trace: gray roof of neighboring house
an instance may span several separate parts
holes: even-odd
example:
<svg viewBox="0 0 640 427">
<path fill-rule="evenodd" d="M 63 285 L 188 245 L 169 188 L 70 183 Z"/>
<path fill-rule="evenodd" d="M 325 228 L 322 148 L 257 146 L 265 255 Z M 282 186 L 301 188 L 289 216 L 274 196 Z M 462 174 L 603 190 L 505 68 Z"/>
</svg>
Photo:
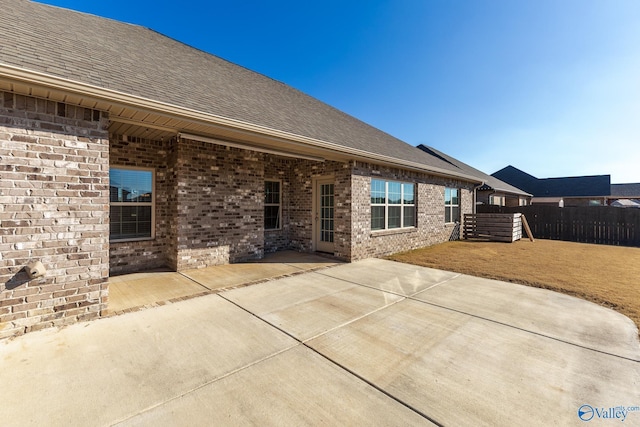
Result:
<svg viewBox="0 0 640 427">
<path fill-rule="evenodd" d="M 510 165 L 490 175 L 518 188 L 520 188 L 534 195 L 537 188 L 536 189 L 537 178 L 522 171 Z"/>
<path fill-rule="evenodd" d="M 481 179 L 484 185 L 479 189 L 484 190 L 493 190 L 518 195 L 527 196 L 531 196 L 531 194 L 525 191 L 507 183 L 497 178 L 487 174 L 444 153 L 432 147 L 421 144 L 418 148 L 431 155 L 447 162 L 458 168 L 467 174 L 475 176 Z"/>
<path fill-rule="evenodd" d="M 443 169 L 457 176 L 461 171 L 447 162 L 429 155 L 402 141 L 291 87 L 270 78 L 189 46 L 149 29 L 87 14 L 22 0 L 0 0 L 0 63 L 172 105 L 339 145 L 343 147 L 389 157 L 402 161 L 419 163 L 427 168 Z"/>
<path fill-rule="evenodd" d="M 626 199 L 623 198 L 621 199 L 616 200 L 610 204 L 612 205 L 610 206 L 621 207 L 640 208 L 640 200 L 638 199 Z"/>
<path fill-rule="evenodd" d="M 611 197 L 626 198 L 636 198 L 640 199 L 640 183 L 630 183 L 628 184 L 611 184 L 611 189 L 610 193 Z"/>
<path fill-rule="evenodd" d="M 495 177 L 510 184 L 518 187 L 530 193 L 535 197 L 596 197 L 609 196 L 611 190 L 610 175 L 603 175 L 539 179 L 512 166 L 508 166 L 492 174 Z"/>
</svg>

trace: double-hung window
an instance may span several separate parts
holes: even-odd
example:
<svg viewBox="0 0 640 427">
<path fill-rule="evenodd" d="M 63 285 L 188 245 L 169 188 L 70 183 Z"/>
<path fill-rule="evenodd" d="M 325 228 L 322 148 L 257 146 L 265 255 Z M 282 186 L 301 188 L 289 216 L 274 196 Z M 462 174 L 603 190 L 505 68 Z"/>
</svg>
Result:
<svg viewBox="0 0 640 427">
<path fill-rule="evenodd" d="M 455 188 L 450 188 L 446 187 L 445 190 L 444 206 L 445 208 L 445 223 L 452 223 L 461 221 L 460 220 L 459 189 Z"/>
<path fill-rule="evenodd" d="M 415 218 L 415 184 L 409 183 L 372 179 L 371 184 L 371 230 L 378 230 L 393 229 L 402 228 L 415 227 L 416 223 Z"/>
<path fill-rule="evenodd" d="M 505 196 L 491 195 L 489 198 L 489 205 L 505 206 Z"/>
<path fill-rule="evenodd" d="M 138 240 L 154 238 L 154 171 L 150 169 L 110 168 L 110 240 L 115 241 Z"/>
<path fill-rule="evenodd" d="M 281 228 L 281 198 L 280 181 L 265 181 L 264 202 L 264 226 L 265 230 L 273 230 Z"/>
</svg>

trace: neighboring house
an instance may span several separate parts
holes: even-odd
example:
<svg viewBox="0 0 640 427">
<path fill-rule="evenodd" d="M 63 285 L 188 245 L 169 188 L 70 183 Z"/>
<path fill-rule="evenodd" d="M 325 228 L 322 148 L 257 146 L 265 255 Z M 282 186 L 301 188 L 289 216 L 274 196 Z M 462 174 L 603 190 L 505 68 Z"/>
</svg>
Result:
<svg viewBox="0 0 640 427">
<path fill-rule="evenodd" d="M 631 208 L 640 208 L 640 199 L 615 199 L 617 200 L 612 200 L 609 205 L 612 206 L 616 207 Z"/>
<path fill-rule="evenodd" d="M 524 191 L 497 178 L 487 174 L 437 150 L 437 149 L 422 144 L 417 147 L 431 155 L 447 162 L 466 173 L 480 178 L 482 182 L 475 190 L 475 204 L 484 204 L 513 207 L 518 206 L 525 206 L 530 204 L 532 195 Z"/>
<path fill-rule="evenodd" d="M 640 183 L 632 183 L 628 184 L 612 184 L 610 194 L 608 201 L 608 205 L 619 207 L 632 207 L 636 208 L 640 207 Z"/>
<path fill-rule="evenodd" d="M 161 267 L 181 270 L 262 258 L 265 253 L 284 249 L 325 252 L 348 262 L 448 241 L 462 215 L 473 211 L 474 188 L 484 182 L 476 173 L 422 151 L 286 85 L 142 27 L 22 0 L 0 0 L 0 167 L 0 337 L 100 316 L 108 303 L 108 276 Z M 22 269 L 28 262 L 41 261 L 47 271 L 43 278 L 29 279 Z"/>
<path fill-rule="evenodd" d="M 534 195 L 531 204 L 538 204 L 560 206 L 602 206 L 607 204 L 611 190 L 610 175 L 585 176 L 539 179 L 512 166 L 508 166 L 496 172 L 492 176 Z"/>
</svg>

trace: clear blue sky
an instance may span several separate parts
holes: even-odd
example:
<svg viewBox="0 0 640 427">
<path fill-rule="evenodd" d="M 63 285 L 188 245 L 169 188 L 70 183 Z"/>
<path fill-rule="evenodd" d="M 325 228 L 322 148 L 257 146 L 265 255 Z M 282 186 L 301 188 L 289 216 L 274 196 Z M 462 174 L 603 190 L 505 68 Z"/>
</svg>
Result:
<svg viewBox="0 0 640 427">
<path fill-rule="evenodd" d="M 490 174 L 510 164 L 540 178 L 559 176 L 611 174 L 613 183 L 640 182 L 640 0 L 324 0 L 319 2 L 294 0 L 198 1 L 130 1 L 40 0 L 47 3 L 144 26 L 295 87 L 413 145 L 428 144 Z"/>
</svg>

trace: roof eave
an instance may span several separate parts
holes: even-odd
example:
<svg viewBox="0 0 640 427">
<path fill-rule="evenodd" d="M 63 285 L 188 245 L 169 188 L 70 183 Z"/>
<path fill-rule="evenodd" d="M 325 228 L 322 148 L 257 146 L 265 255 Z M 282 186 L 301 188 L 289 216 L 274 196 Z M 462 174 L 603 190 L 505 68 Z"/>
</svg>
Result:
<svg viewBox="0 0 640 427">
<path fill-rule="evenodd" d="M 88 97 L 101 101 L 128 107 L 132 107 L 220 127 L 232 128 L 265 136 L 347 155 L 355 160 L 381 163 L 405 169 L 429 173 L 440 176 L 454 178 L 476 183 L 482 182 L 476 177 L 426 165 L 416 162 L 410 162 L 388 156 L 342 146 L 338 144 L 238 120 L 191 109 L 122 92 L 43 73 L 4 64 L 0 64 L 0 78 L 25 84 L 34 85 L 71 93 L 78 96 Z"/>
<path fill-rule="evenodd" d="M 514 190 L 500 188 L 498 187 L 494 187 L 495 190 L 511 194 L 518 195 L 522 196 L 533 197 L 533 195 L 522 191 L 518 192 L 512 191 Z"/>
</svg>

